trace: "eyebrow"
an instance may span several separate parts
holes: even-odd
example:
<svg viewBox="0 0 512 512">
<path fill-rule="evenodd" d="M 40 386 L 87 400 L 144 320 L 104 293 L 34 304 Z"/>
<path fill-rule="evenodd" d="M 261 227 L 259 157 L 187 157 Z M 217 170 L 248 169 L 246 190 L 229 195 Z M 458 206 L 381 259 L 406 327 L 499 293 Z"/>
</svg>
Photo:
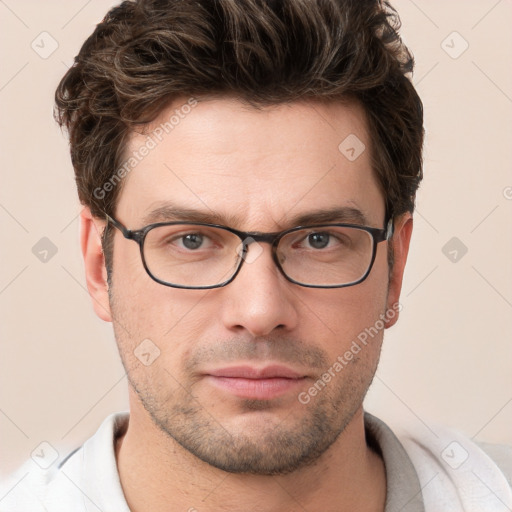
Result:
<svg viewBox="0 0 512 512">
<path fill-rule="evenodd" d="M 199 210 L 182 207 L 173 203 L 167 202 L 160 203 L 143 217 L 142 222 L 144 226 L 155 223 L 164 222 L 181 221 L 224 225 L 232 227 L 239 226 L 242 224 L 241 220 L 238 216 L 230 214 L 222 214 L 208 210 Z M 363 211 L 357 208 L 348 206 L 339 206 L 341 207 L 324 208 L 298 214 L 290 218 L 285 219 L 284 222 L 291 227 L 336 222 L 363 225 L 369 225 L 368 218 Z"/>
</svg>

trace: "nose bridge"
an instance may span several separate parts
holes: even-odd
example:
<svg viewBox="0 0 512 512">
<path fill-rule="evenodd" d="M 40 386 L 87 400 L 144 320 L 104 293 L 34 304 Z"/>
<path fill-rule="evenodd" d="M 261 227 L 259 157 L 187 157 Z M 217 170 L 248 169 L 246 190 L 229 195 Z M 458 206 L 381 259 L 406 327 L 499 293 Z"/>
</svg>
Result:
<svg viewBox="0 0 512 512">
<path fill-rule="evenodd" d="M 272 260 L 272 265 L 274 265 L 282 275 L 286 278 L 280 265 L 277 259 L 276 248 L 277 250 L 278 241 L 282 236 L 282 232 L 273 232 L 269 233 L 255 232 L 246 232 L 241 234 L 243 237 L 242 242 L 243 246 L 241 267 L 243 267 L 245 263 L 251 263 L 257 259 L 264 251 L 265 253 L 263 246 L 260 246 L 260 243 L 269 244 L 270 248 Z"/>
<path fill-rule="evenodd" d="M 249 245 L 255 242 L 260 242 L 267 243 L 273 245 L 275 242 L 283 234 L 280 232 L 271 232 L 267 233 L 261 232 L 245 232 L 241 233 L 244 245 Z"/>
<path fill-rule="evenodd" d="M 268 334 L 278 327 L 285 328 L 293 328 L 297 321 L 297 313 L 293 301 L 293 296 L 286 290 L 286 286 L 295 286 L 284 277 L 275 262 L 272 245 L 276 237 L 272 234 L 257 234 L 257 239 L 253 233 L 243 241 L 246 248 L 244 260 L 236 279 L 225 289 L 226 299 L 223 303 L 223 320 L 227 328 L 244 328 L 254 336 L 260 336 Z M 254 242 L 263 242 L 272 246 L 268 247 Z"/>
</svg>

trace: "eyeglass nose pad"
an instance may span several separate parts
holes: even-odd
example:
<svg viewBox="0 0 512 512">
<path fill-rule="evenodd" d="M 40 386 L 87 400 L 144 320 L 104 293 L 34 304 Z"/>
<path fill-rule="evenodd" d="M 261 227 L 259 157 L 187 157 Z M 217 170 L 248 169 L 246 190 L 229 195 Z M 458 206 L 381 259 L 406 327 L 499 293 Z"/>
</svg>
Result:
<svg viewBox="0 0 512 512">
<path fill-rule="evenodd" d="M 248 246 L 242 241 L 236 246 L 235 251 L 235 252 L 237 256 L 242 258 L 243 259 L 248 250 Z"/>
<path fill-rule="evenodd" d="M 242 258 L 246 263 L 252 263 L 262 254 L 263 250 L 261 244 L 256 241 L 253 237 L 249 236 L 242 241 L 237 248 L 237 252 L 238 256 Z M 249 245 L 252 245 L 250 252 L 249 250 Z"/>
</svg>

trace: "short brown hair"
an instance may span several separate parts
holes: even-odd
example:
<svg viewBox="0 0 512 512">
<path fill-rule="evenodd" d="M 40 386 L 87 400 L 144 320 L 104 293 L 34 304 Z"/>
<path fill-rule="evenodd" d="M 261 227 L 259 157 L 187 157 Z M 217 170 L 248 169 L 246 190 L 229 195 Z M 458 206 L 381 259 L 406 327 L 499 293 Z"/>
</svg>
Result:
<svg viewBox="0 0 512 512">
<path fill-rule="evenodd" d="M 113 214 L 121 186 L 114 187 L 106 194 L 96 194 L 121 166 L 129 135 L 139 127 L 153 121 L 173 99 L 184 96 L 200 98 L 215 95 L 233 96 L 256 107 L 309 99 L 332 101 L 348 98 L 359 102 L 365 110 L 372 144 L 373 169 L 384 195 L 388 214 L 396 216 L 414 209 L 414 198 L 422 176 L 423 112 L 422 103 L 407 75 L 413 68 L 413 58 L 398 36 L 400 21 L 396 12 L 388 3 L 376 0 L 126 0 L 110 11 L 83 45 L 73 65 L 62 79 L 56 92 L 56 120 L 68 129 L 72 159 L 80 201 L 97 217 Z"/>
</svg>

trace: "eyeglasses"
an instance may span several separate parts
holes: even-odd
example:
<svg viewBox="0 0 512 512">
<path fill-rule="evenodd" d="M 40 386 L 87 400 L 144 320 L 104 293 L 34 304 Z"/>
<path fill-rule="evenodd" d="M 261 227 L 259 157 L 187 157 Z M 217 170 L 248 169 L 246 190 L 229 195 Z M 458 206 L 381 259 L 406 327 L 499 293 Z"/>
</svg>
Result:
<svg viewBox="0 0 512 512">
<path fill-rule="evenodd" d="M 301 286 L 315 288 L 340 288 L 355 285 L 365 280 L 369 274 L 375 260 L 377 244 L 390 239 L 393 233 L 393 218 L 389 219 L 385 229 L 381 229 L 351 224 L 326 224 L 296 227 L 277 233 L 245 232 L 214 224 L 183 222 L 169 222 L 152 224 L 138 230 L 130 230 L 111 216 L 106 215 L 107 221 L 120 230 L 125 238 L 138 242 L 144 268 L 153 280 L 165 286 L 187 289 L 211 289 L 225 286 L 234 280 L 244 261 L 251 262 L 249 247 L 261 251 L 258 243 L 271 243 L 273 261 L 287 280 Z"/>
</svg>

